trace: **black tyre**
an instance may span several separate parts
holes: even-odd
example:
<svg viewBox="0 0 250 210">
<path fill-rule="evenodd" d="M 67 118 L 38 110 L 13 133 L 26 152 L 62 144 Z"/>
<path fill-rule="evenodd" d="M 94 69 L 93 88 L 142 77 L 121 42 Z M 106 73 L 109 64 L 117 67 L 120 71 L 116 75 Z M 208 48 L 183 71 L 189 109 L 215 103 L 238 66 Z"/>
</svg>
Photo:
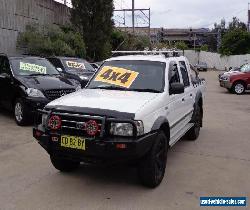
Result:
<svg viewBox="0 0 250 210">
<path fill-rule="evenodd" d="M 197 139 L 199 136 L 200 130 L 202 123 L 202 115 L 201 108 L 199 105 L 196 109 L 195 114 L 195 119 L 194 126 L 187 132 L 185 136 L 188 140 L 193 140 L 191 141 L 197 140 Z"/>
<path fill-rule="evenodd" d="M 139 178 L 144 186 L 151 187 L 149 188 L 154 188 L 158 186 L 162 181 L 164 177 L 165 173 L 166 166 L 167 160 L 168 144 L 168 140 L 165 135 L 163 131 L 159 131 L 158 135 L 153 146 L 151 150 L 143 159 L 139 164 L 138 172 L 139 176 Z"/>
<path fill-rule="evenodd" d="M 233 92 L 237 94 L 237 95 L 241 95 L 245 93 L 246 88 L 244 83 L 242 82 L 238 82 L 234 83 L 234 84 L 232 88 Z"/>
<path fill-rule="evenodd" d="M 29 117 L 28 110 L 24 103 L 23 104 L 22 98 L 21 100 L 20 98 L 16 100 L 14 104 L 14 114 L 15 120 L 17 124 L 17 125 L 22 126 L 27 125 L 30 120 Z"/>
<path fill-rule="evenodd" d="M 70 172 L 75 170 L 79 167 L 80 163 L 80 162 L 68 160 L 60 158 L 54 156 L 50 156 L 51 162 L 56 169 L 62 172 Z"/>
</svg>

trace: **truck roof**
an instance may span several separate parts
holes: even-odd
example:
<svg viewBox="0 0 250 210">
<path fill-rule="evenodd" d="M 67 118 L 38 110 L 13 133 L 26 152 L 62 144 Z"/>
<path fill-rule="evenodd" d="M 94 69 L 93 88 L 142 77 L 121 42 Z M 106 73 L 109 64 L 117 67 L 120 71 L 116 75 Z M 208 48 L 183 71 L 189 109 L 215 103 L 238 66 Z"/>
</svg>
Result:
<svg viewBox="0 0 250 210">
<path fill-rule="evenodd" d="M 132 60 L 153 61 L 163 62 L 172 61 L 186 60 L 186 57 L 182 56 L 176 57 L 166 57 L 163 55 L 125 55 L 127 56 L 123 56 L 113 57 L 112 58 L 105 60 L 108 61 L 125 60 Z"/>
</svg>

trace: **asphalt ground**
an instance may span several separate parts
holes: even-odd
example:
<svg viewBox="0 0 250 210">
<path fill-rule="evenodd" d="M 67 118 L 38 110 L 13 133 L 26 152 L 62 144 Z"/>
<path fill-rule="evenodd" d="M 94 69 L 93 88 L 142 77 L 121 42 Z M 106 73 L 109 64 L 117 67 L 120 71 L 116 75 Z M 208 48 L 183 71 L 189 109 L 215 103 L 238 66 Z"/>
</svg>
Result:
<svg viewBox="0 0 250 210">
<path fill-rule="evenodd" d="M 207 91 L 204 103 L 204 126 L 197 141 L 193 142 L 181 140 L 169 151 L 166 175 L 161 185 L 154 190 L 145 188 L 138 183 L 135 169 L 120 166 L 110 168 L 82 167 L 74 173 L 64 174 L 57 171 L 50 163 L 48 155 L 32 138 L 32 127 L 17 127 L 11 114 L 1 110 L 0 116 L 0 209 L 21 209 L 25 210 L 50 209 L 72 209 L 77 210 L 83 209 L 112 210 L 123 209 L 160 210 L 169 209 L 174 210 L 221 209 L 217 207 L 199 207 L 199 200 L 200 196 L 237 196 L 250 197 L 250 93 L 240 96 L 234 95 L 229 93 L 218 85 L 217 72 L 209 71 L 201 74 L 207 80 Z M 235 208 L 221 208 L 224 209 L 246 209 L 250 207 Z"/>
</svg>

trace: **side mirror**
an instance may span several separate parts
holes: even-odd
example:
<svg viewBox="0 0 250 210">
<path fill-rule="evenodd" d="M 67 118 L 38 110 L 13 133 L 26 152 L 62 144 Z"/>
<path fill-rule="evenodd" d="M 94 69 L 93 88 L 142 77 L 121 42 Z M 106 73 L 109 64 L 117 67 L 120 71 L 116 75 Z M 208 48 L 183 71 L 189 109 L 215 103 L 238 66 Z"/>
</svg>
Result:
<svg viewBox="0 0 250 210">
<path fill-rule="evenodd" d="M 171 85 L 170 83 L 169 94 L 172 95 L 176 94 L 180 94 L 184 93 L 185 89 L 184 84 L 178 83 L 172 83 Z"/>
<path fill-rule="evenodd" d="M 0 73 L 0 78 L 6 79 L 10 79 L 10 75 L 9 75 L 6 73 L 2 73 L 1 75 Z"/>
</svg>

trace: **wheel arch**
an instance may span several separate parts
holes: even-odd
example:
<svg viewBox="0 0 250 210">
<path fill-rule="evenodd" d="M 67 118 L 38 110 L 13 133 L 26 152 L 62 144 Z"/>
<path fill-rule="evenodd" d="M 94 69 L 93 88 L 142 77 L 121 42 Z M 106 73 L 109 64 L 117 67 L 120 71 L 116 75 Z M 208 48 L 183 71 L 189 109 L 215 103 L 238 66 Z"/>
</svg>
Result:
<svg viewBox="0 0 250 210">
<path fill-rule="evenodd" d="M 155 131 L 162 130 L 165 134 L 169 142 L 170 140 L 170 129 L 169 122 L 166 118 L 166 117 L 161 116 L 159 117 L 158 117 L 156 121 L 154 123 L 152 127 L 151 131 Z"/>
<path fill-rule="evenodd" d="M 242 83 L 246 89 L 247 86 L 246 81 L 242 80 L 243 79 L 239 79 L 234 81 L 233 82 L 233 86 L 237 83 Z"/>
<path fill-rule="evenodd" d="M 200 107 L 201 114 L 202 120 L 203 118 L 203 97 L 201 92 L 199 92 L 201 91 L 197 92 L 194 105 L 194 111 L 191 119 L 191 123 L 194 123 L 195 121 L 195 112 L 197 109 L 197 107 Z M 201 122 L 201 127 L 203 127 L 203 119 Z"/>
</svg>

